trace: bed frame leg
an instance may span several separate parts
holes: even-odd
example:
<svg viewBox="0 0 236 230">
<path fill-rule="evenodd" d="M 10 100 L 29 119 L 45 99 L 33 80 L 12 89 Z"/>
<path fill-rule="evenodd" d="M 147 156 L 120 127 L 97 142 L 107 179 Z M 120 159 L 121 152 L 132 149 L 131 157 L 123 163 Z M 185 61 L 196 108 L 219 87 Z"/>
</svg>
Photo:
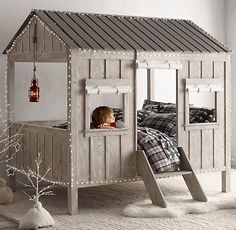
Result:
<svg viewBox="0 0 236 230">
<path fill-rule="evenodd" d="M 8 185 L 14 193 L 15 191 L 16 193 L 16 172 L 13 171 L 15 170 L 10 169 L 9 172 L 8 181 Z"/>
<path fill-rule="evenodd" d="M 75 187 L 68 186 L 68 212 L 70 215 L 74 215 L 78 214 L 78 189 L 79 188 Z"/>
<path fill-rule="evenodd" d="M 228 168 L 226 171 L 222 171 L 222 192 L 229 192 L 231 191 L 230 180 L 230 171 Z"/>
</svg>

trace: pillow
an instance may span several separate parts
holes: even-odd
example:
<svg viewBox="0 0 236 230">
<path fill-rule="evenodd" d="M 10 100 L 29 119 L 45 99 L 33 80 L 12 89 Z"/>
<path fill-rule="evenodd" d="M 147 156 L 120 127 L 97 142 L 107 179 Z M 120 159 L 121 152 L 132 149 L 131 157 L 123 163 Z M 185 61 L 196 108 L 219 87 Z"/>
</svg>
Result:
<svg viewBox="0 0 236 230">
<path fill-rule="evenodd" d="M 123 116 L 123 110 L 119 108 L 112 108 L 114 117 L 115 117 L 115 121 L 122 120 Z"/>
<path fill-rule="evenodd" d="M 141 122 L 147 117 L 151 115 L 156 114 L 152 111 L 146 110 L 144 109 L 140 109 L 142 110 L 138 110 L 137 113 L 137 123 L 139 124 Z"/>
<path fill-rule="evenodd" d="M 216 109 L 201 108 L 193 107 L 188 111 L 190 111 L 189 115 L 190 123 L 203 123 L 214 122 L 216 121 L 215 110 Z"/>
<path fill-rule="evenodd" d="M 156 113 L 162 112 L 163 113 L 169 113 L 169 111 L 174 111 L 171 113 L 176 112 L 176 107 L 175 103 L 158 102 L 156 101 L 148 100 L 144 100 L 144 102 L 142 108 L 143 109 L 155 112 Z"/>
<path fill-rule="evenodd" d="M 162 104 L 159 109 L 159 113 L 176 113 L 176 104 Z"/>
<path fill-rule="evenodd" d="M 144 127 L 148 127 L 159 130 L 160 131 L 171 137 L 174 137 L 176 134 L 176 113 L 156 113 L 158 114 L 154 114 L 147 117 L 139 124 L 139 126 Z"/>
<path fill-rule="evenodd" d="M 157 113 L 159 110 L 161 103 L 159 102 L 148 100 L 144 100 L 144 102 L 142 108 L 143 110 L 147 110 L 152 111 Z"/>
</svg>

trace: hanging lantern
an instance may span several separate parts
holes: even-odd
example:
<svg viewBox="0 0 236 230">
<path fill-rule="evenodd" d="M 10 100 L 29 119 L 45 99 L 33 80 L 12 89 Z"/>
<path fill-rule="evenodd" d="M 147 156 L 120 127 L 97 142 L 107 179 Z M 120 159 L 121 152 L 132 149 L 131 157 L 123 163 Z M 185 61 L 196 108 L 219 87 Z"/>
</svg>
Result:
<svg viewBox="0 0 236 230">
<path fill-rule="evenodd" d="M 36 46 L 37 39 L 36 34 L 37 28 L 37 24 L 35 24 L 33 40 L 34 49 L 33 50 L 33 55 L 34 61 L 33 68 L 34 66 L 33 71 L 33 78 L 31 80 L 31 85 L 28 92 L 29 100 L 31 102 L 39 102 L 39 92 L 40 88 L 38 86 L 38 79 L 37 79 L 35 74 L 36 70 L 35 58 Z"/>
<path fill-rule="evenodd" d="M 30 87 L 28 97 L 29 95 L 29 101 L 32 102 L 38 102 L 39 100 L 39 90 L 40 90 L 38 86 L 38 80 L 35 75 L 36 67 L 35 65 L 34 68 L 34 74 L 32 79 L 31 80 L 31 85 Z"/>
</svg>

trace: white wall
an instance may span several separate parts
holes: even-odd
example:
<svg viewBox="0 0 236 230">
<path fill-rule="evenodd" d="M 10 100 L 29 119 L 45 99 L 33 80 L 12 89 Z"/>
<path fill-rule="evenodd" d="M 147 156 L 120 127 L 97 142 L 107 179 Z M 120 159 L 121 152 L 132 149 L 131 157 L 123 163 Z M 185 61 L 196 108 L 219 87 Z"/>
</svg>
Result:
<svg viewBox="0 0 236 230">
<path fill-rule="evenodd" d="M 226 11 L 227 15 L 226 20 L 227 24 L 226 31 L 226 38 L 227 44 L 235 53 L 236 49 L 236 25 L 235 27 L 236 16 L 235 11 L 236 13 L 236 1 L 234 0 L 227 0 L 226 3 Z M 231 62 L 232 68 L 232 85 L 232 113 L 232 159 L 233 157 L 232 164 L 235 168 L 236 166 L 236 92 L 235 88 L 236 84 L 236 55 L 234 54 L 233 53 Z"/>
<path fill-rule="evenodd" d="M 225 41 L 225 17 L 224 0 L 145 0 L 147 1 L 139 0 L 79 0 L 72 0 L 68 1 L 62 0 L 42 0 L 38 1 L 32 0 L 26 0 L 19 2 L 19 0 L 0 0 L 0 51 L 2 51 L 6 46 L 27 16 L 31 9 L 37 8 L 38 9 L 45 9 L 62 10 L 84 12 L 97 13 L 120 14 L 126 15 L 149 16 L 167 18 L 173 18 L 190 19 L 221 41 Z M 4 55 L 0 55 L 0 98 L 1 96 L 0 107 L 4 109 L 4 91 L 5 59 Z M 46 113 L 49 111 L 43 111 Z"/>
</svg>

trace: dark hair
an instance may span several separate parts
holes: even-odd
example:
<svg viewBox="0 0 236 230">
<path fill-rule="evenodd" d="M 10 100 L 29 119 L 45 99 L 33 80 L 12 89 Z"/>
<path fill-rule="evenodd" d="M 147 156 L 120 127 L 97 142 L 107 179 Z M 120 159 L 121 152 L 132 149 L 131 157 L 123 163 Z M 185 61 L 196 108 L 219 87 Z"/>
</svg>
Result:
<svg viewBox="0 0 236 230">
<path fill-rule="evenodd" d="M 107 116 L 111 114 L 112 112 L 113 114 L 113 110 L 109 107 L 105 106 L 100 106 L 96 108 L 93 112 L 92 117 L 92 121 L 97 125 L 99 125 L 106 122 L 106 120 Z"/>
</svg>

